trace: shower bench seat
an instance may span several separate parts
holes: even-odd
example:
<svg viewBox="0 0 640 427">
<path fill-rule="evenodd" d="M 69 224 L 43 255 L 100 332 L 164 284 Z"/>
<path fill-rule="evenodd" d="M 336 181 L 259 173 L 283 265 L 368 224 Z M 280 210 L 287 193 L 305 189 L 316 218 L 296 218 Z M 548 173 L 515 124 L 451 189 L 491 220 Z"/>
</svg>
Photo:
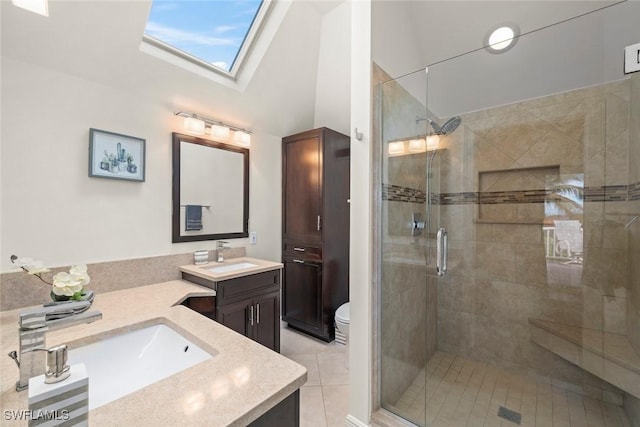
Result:
<svg viewBox="0 0 640 427">
<path fill-rule="evenodd" d="M 631 345 L 626 336 L 588 329 L 556 322 L 530 318 L 529 323 L 531 327 L 531 340 L 544 348 L 634 396 L 640 399 L 640 357 Z"/>
</svg>

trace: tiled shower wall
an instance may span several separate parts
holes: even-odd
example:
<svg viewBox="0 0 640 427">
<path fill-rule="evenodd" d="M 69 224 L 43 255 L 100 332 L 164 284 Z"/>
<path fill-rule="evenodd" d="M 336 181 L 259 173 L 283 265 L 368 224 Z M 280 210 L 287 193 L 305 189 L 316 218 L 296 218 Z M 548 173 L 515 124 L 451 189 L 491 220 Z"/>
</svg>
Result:
<svg viewBox="0 0 640 427">
<path fill-rule="evenodd" d="M 628 289 L 627 238 L 622 214 L 627 203 L 630 80 L 625 80 L 600 86 L 555 95 L 464 115 L 461 128 L 444 140 L 446 149 L 439 153 L 442 182 L 440 190 L 445 193 L 478 192 L 481 175 L 491 170 L 493 181 L 482 185 L 482 191 L 510 191 L 512 186 L 535 180 L 534 174 L 518 181 L 505 171 L 521 170 L 525 176 L 530 168 L 556 168 L 559 176 L 584 174 L 585 193 L 602 193 L 605 197 L 585 200 L 582 214 L 576 214 L 584 229 L 584 262 L 582 266 L 549 263 L 546 258 L 543 236 L 544 205 L 540 203 L 498 203 L 490 206 L 492 215 L 482 215 L 476 204 L 453 204 L 440 206 L 441 223 L 450 231 L 449 277 L 438 282 L 438 349 L 506 367 L 529 370 L 577 386 L 581 392 L 600 398 L 604 390 L 621 394 L 616 389 L 531 342 L 528 318 L 538 318 L 620 334 L 626 333 L 626 310 Z M 614 197 L 607 197 L 607 186 L 623 186 Z M 537 188 L 545 188 L 545 180 L 540 180 Z"/>
</svg>

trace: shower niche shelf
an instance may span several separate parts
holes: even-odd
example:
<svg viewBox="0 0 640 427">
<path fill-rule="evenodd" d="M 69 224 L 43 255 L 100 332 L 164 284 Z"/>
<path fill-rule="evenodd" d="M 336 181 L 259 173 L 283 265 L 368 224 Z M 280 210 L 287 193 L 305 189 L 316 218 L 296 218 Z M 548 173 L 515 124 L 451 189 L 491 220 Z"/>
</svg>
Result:
<svg viewBox="0 0 640 427">
<path fill-rule="evenodd" d="M 518 168 L 482 171 L 478 172 L 478 202 L 476 216 L 476 223 L 505 224 L 543 224 L 545 217 L 545 207 L 547 183 L 552 179 L 557 179 L 560 175 L 560 165 L 550 165 L 549 166 Z"/>
<path fill-rule="evenodd" d="M 530 318 L 529 323 L 531 330 L 531 341 L 600 378 L 640 399 L 640 357 L 624 335 L 614 334 L 551 321 Z"/>
</svg>

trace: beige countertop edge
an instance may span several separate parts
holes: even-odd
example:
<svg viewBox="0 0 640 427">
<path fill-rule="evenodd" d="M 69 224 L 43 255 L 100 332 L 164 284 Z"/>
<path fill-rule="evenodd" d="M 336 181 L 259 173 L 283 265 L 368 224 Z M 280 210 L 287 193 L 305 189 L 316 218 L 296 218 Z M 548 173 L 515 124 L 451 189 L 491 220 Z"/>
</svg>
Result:
<svg viewBox="0 0 640 427">
<path fill-rule="evenodd" d="M 71 349 L 95 339 L 96 334 L 102 337 L 150 324 L 164 323 L 179 331 L 213 355 L 211 359 L 91 411 L 88 419 L 91 426 L 114 425 L 169 425 L 210 426 L 245 425 L 256 419 L 296 390 L 306 382 L 307 373 L 304 367 L 221 325 L 181 305 L 173 305 L 190 295 L 213 295 L 211 290 L 183 280 L 167 282 L 96 295 L 92 310 L 99 310 L 104 314 L 102 319 L 90 324 L 76 326 L 47 334 L 47 347 L 67 343 Z M 12 359 L 0 356 L 1 388 L 0 398 L 4 425 L 26 426 L 26 421 L 7 420 L 4 411 L 18 411 L 27 409 L 28 392 L 16 392 L 14 387 L 19 371 Z M 0 343 L 4 354 L 18 348 L 17 324 L 18 314 L 22 309 L 0 312 Z"/>
<path fill-rule="evenodd" d="M 191 264 L 180 267 L 180 271 L 194 275 L 201 278 L 217 282 L 254 274 L 283 268 L 283 264 L 249 257 L 239 257 L 237 258 L 230 258 L 221 263 L 214 262 L 210 262 L 206 264 L 200 265 Z M 256 264 L 256 267 L 250 267 L 225 273 L 214 273 L 206 269 L 211 268 L 226 266 L 236 264 L 246 262 Z"/>
</svg>

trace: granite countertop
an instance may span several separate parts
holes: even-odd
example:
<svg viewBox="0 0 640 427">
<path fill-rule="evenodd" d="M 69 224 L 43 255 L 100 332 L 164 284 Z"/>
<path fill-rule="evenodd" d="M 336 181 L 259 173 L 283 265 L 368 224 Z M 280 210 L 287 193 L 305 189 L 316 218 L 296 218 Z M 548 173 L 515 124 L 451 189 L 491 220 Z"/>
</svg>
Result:
<svg viewBox="0 0 640 427">
<path fill-rule="evenodd" d="M 269 410 L 305 383 L 307 375 L 304 367 L 229 329 L 181 305 L 175 305 L 189 296 L 213 295 L 211 290 L 183 280 L 177 280 L 157 284 L 98 294 L 91 309 L 102 311 L 103 318 L 95 322 L 47 333 L 47 347 L 67 343 L 71 349 L 89 341 L 88 337 L 98 334 L 113 334 L 122 330 L 136 329 L 138 323 L 164 323 L 186 332 L 185 336 L 215 356 L 211 359 L 91 411 L 89 417 L 90 426 L 125 425 L 245 426 Z M 27 425 L 27 421 L 9 421 L 5 411 L 27 410 L 28 391 L 15 392 L 15 383 L 20 373 L 13 360 L 4 355 L 18 348 L 18 314 L 22 309 L 0 312 L 0 343 L 3 356 L 0 356 L 2 425 Z"/>
<path fill-rule="evenodd" d="M 191 274 L 198 277 L 216 282 L 226 280 L 233 279 L 239 277 L 283 268 L 283 264 L 249 257 L 238 257 L 225 260 L 223 263 L 211 262 L 201 265 L 186 265 L 180 267 L 180 271 Z M 249 267 L 225 272 L 217 273 L 208 269 L 228 266 L 240 263 L 247 263 L 254 264 L 256 267 Z"/>
</svg>

